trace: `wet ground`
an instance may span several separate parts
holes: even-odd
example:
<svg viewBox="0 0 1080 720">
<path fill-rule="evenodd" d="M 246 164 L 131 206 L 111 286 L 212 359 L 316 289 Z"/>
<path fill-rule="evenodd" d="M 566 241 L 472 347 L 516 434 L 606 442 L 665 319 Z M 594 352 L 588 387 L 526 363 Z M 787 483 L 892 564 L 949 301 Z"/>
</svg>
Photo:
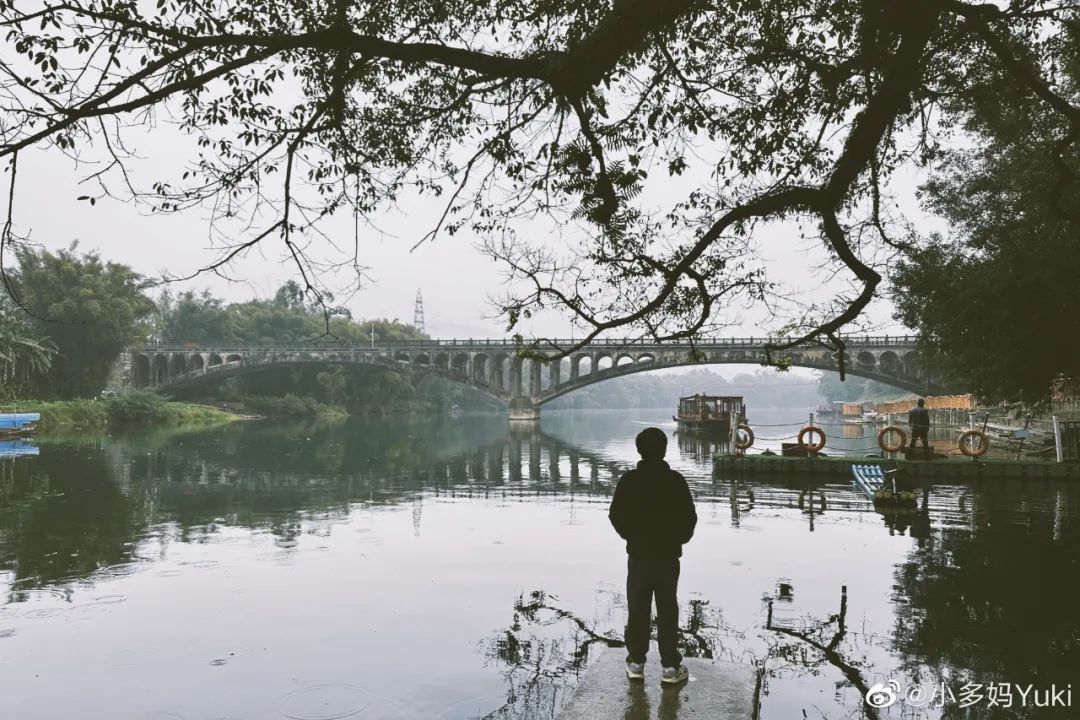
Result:
<svg viewBox="0 0 1080 720">
<path fill-rule="evenodd" d="M 312 425 L 245 423 L 210 431 L 40 443 L 39 455 L 0 460 L 0 687 L 5 719 L 134 718 L 328 720 L 332 718 L 554 718 L 600 649 L 620 652 L 625 555 L 605 516 L 614 478 L 634 462 L 633 435 L 648 423 L 672 429 L 669 413 L 576 413 L 546 417 L 539 432 L 509 435 L 505 418 L 485 417 Z M 1075 609 L 1080 540 L 1080 490 L 1067 483 L 1016 480 L 928 486 L 920 511 L 882 515 L 844 482 L 816 487 L 777 477 L 738 483 L 711 476 L 710 445 L 694 438 L 672 438 L 669 459 L 692 482 L 701 521 L 682 563 L 680 640 L 687 655 L 753 667 L 752 705 L 760 718 L 935 717 L 1075 717 L 1070 708 L 1034 708 L 1044 691 L 1073 681 L 1080 666 L 1080 622 Z M 848 437 L 853 453 L 873 438 Z"/>
</svg>

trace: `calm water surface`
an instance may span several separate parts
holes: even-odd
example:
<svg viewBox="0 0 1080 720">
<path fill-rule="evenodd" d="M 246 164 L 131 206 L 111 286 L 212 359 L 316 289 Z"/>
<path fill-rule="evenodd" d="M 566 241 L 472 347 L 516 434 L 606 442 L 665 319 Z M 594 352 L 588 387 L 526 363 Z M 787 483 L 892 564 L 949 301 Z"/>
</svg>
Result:
<svg viewBox="0 0 1080 720">
<path fill-rule="evenodd" d="M 503 417 L 350 422 L 328 426 L 259 422 L 197 432 L 121 436 L 67 443 L 42 441 L 39 456 L 0 460 L 0 717 L 27 720 L 66 718 L 114 719 L 553 718 L 600 649 L 618 646 L 624 617 L 625 553 L 605 517 L 614 479 L 636 460 L 632 437 L 648 423 L 674 430 L 668 413 L 574 413 L 546 416 L 539 432 L 510 433 Z M 681 566 L 681 640 L 686 654 L 731 660 L 757 667 L 760 718 L 1077 717 L 1080 711 L 1010 707 L 959 709 L 963 684 L 1015 683 L 1040 689 L 1072 683 L 1080 666 L 1080 615 L 1077 611 L 1080 491 L 1066 483 L 1014 480 L 926 487 L 919 511 L 883 516 L 845 482 L 812 486 L 783 477 L 735 483 L 712 475 L 707 442 L 679 437 L 669 446 L 669 461 L 691 481 L 701 522 Z M 906 694 L 914 685 L 937 689 L 938 698 L 867 711 L 864 691 L 891 680 Z M 872 441 L 849 430 L 843 441 L 855 453 Z M 941 682 L 958 699 L 939 710 Z M 792 415 L 758 412 L 758 424 Z"/>
</svg>

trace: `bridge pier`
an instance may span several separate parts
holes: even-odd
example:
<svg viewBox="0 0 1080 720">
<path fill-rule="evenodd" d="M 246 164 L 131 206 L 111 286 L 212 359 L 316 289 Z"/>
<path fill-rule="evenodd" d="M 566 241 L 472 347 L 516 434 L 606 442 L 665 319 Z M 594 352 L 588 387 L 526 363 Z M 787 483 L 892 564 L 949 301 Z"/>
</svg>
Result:
<svg viewBox="0 0 1080 720">
<path fill-rule="evenodd" d="M 540 406 L 534 403 L 530 397 L 519 396 L 511 399 L 508 408 L 510 424 L 534 424 L 540 422 Z"/>
</svg>

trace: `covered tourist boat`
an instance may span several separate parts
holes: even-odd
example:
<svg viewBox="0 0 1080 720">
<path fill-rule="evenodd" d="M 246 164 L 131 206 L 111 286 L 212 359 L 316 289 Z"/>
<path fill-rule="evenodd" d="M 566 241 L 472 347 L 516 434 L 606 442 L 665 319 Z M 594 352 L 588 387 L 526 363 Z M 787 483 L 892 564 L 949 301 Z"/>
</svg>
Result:
<svg viewBox="0 0 1080 720">
<path fill-rule="evenodd" d="M 697 394 L 680 398 L 677 416 L 672 417 L 676 421 L 680 430 L 691 430 L 706 431 L 724 434 L 729 433 L 733 424 L 737 425 L 746 422 L 746 407 L 741 396 L 725 396 Z"/>
<path fill-rule="evenodd" d="M 0 438 L 5 437 L 18 437 L 33 434 L 37 429 L 37 425 L 40 420 L 40 413 L 0 413 Z"/>
</svg>

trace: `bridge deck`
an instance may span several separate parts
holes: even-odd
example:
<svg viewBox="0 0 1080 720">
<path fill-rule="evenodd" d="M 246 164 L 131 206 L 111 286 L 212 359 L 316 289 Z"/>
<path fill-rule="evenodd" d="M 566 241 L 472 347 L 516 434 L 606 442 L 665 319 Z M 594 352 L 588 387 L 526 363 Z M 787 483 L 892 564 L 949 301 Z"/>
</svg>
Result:
<svg viewBox="0 0 1080 720">
<path fill-rule="evenodd" d="M 609 648 L 592 664 L 579 684 L 571 700 L 559 715 L 557 720 L 596 720 L 601 719 L 650 720 L 654 718 L 673 720 L 680 718 L 752 718 L 755 682 L 753 668 L 747 665 L 688 658 L 684 662 L 690 672 L 690 681 L 674 687 L 664 687 L 660 682 L 660 666 L 654 652 L 650 652 L 645 681 L 629 681 L 625 676 L 623 651 Z"/>
</svg>

